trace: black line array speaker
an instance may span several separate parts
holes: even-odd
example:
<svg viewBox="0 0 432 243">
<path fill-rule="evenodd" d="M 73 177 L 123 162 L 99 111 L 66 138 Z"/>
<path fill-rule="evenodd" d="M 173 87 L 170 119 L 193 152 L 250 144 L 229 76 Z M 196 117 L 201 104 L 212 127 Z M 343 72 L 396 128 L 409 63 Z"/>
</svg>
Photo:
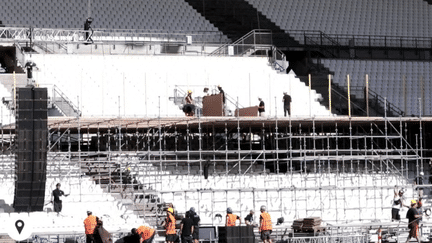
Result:
<svg viewBox="0 0 432 243">
<path fill-rule="evenodd" d="M 253 243 L 255 242 L 255 238 L 252 226 L 235 226 L 231 227 L 218 227 L 219 239 L 219 243 Z"/>
<path fill-rule="evenodd" d="M 16 158 L 15 175 L 16 173 L 15 186 L 14 205 L 15 212 L 23 212 L 42 211 L 44 204 L 47 163 L 47 88 L 26 87 L 24 88 L 17 88 L 16 97 Z"/>
</svg>

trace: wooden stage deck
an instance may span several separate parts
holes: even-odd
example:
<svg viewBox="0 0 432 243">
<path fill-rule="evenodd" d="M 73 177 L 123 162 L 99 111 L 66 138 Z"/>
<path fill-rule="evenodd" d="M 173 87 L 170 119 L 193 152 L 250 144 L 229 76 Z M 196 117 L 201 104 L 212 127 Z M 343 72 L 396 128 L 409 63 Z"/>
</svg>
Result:
<svg viewBox="0 0 432 243">
<path fill-rule="evenodd" d="M 276 117 L 164 117 L 160 118 L 140 117 L 132 117 L 128 118 L 122 117 L 115 118 L 97 117 L 49 117 L 48 122 L 49 129 L 64 130 L 70 129 L 72 131 L 79 129 L 84 130 L 97 130 L 101 131 L 109 129 L 116 129 L 120 128 L 125 131 L 130 130 L 155 128 L 164 127 L 175 127 L 181 130 L 187 128 L 196 130 L 199 126 L 204 127 L 212 127 L 219 128 L 223 127 L 234 128 L 238 126 L 243 127 L 261 128 L 264 127 L 287 127 L 291 124 L 292 127 L 296 127 L 301 126 L 305 128 L 314 126 L 317 127 L 334 127 L 335 125 L 344 127 L 350 124 L 354 126 L 363 125 L 367 125 L 374 123 L 378 125 L 383 124 L 387 121 L 393 124 L 405 123 L 411 125 L 418 126 L 421 122 L 424 126 L 432 122 L 432 117 L 386 117 L 359 117 L 337 116 L 333 117 L 296 117 L 292 118 L 282 117 L 274 118 Z M 9 131 L 13 132 L 15 128 L 15 124 L 9 124 L 2 127 L 4 133 Z"/>
</svg>

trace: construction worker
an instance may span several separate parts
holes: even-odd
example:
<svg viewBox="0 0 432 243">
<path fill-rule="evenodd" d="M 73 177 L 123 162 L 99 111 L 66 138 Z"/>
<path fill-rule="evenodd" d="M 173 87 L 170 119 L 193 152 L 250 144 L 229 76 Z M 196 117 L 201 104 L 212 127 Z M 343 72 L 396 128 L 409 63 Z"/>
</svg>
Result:
<svg viewBox="0 0 432 243">
<path fill-rule="evenodd" d="M 166 212 L 167 212 L 167 216 L 165 220 L 164 222 L 163 220 L 162 226 L 165 226 L 166 230 L 166 242 L 169 243 L 173 243 L 175 242 L 177 238 L 176 229 L 176 220 L 174 216 L 174 211 L 172 207 L 169 207 Z"/>
<path fill-rule="evenodd" d="M 292 115 L 291 114 L 291 104 L 292 100 L 290 95 L 287 94 L 287 92 L 283 92 L 284 97 L 283 95 L 284 112 L 284 116 L 286 117 L 288 112 L 288 116 Z"/>
<path fill-rule="evenodd" d="M 193 103 L 192 92 L 191 90 L 188 90 L 187 96 L 185 98 L 185 103 L 186 103 L 183 108 L 184 113 L 185 111 L 186 116 L 194 116 L 195 105 L 194 107 Z"/>
<path fill-rule="evenodd" d="M 147 226 L 141 226 L 136 229 L 136 232 L 141 238 L 140 242 L 143 243 L 150 243 L 152 242 L 155 235 L 156 230 L 152 228 Z"/>
<path fill-rule="evenodd" d="M 232 209 L 229 207 L 227 209 L 226 222 L 225 226 L 230 227 L 232 226 L 236 226 L 236 221 L 239 220 L 239 225 L 241 225 L 241 218 L 238 216 L 232 213 Z"/>
<path fill-rule="evenodd" d="M 416 242 L 420 242 L 419 233 L 419 220 L 421 219 L 421 215 L 418 212 L 416 208 L 417 206 L 417 201 L 415 200 L 411 200 L 411 207 L 408 211 L 406 215 L 406 218 L 408 218 L 408 228 L 410 229 L 408 237 L 406 243 L 408 243 L 409 242 L 411 238 L 414 238 L 418 241 Z"/>
<path fill-rule="evenodd" d="M 191 207 L 189 211 L 190 212 L 190 216 L 193 221 L 193 225 L 194 227 L 192 237 L 194 243 L 198 243 L 199 241 L 199 225 L 200 219 L 199 215 L 195 212 L 195 208 L 193 207 Z"/>
<path fill-rule="evenodd" d="M 261 117 L 265 116 L 265 104 L 263 100 L 261 99 L 263 98 L 258 98 L 258 99 L 260 102 L 258 106 L 258 108 L 259 116 Z"/>
<path fill-rule="evenodd" d="M 57 216 L 59 216 L 59 215 L 62 210 L 62 200 L 60 200 L 60 197 L 63 196 L 67 197 L 70 194 L 65 194 L 64 191 L 60 190 L 61 184 L 59 183 L 56 184 L 56 189 L 52 191 L 52 198 L 51 203 L 53 203 L 54 207 L 54 211 L 57 212 Z"/>
<path fill-rule="evenodd" d="M 191 212 L 189 211 L 187 211 L 185 215 L 185 218 L 183 218 L 180 225 L 180 229 L 179 233 L 181 236 L 181 242 L 184 243 L 192 243 L 193 241 L 192 235 L 194 231 L 194 228 L 193 221 L 191 217 Z"/>
<path fill-rule="evenodd" d="M 378 243 L 382 243 L 382 227 L 380 226 L 377 231 L 378 237 Z"/>
<path fill-rule="evenodd" d="M 97 226 L 99 220 L 96 216 L 92 215 L 92 213 L 91 211 L 87 211 L 87 213 L 88 217 L 84 220 L 85 231 L 86 237 L 86 242 L 89 243 L 94 243 L 96 237 L 97 231 L 95 230 Z"/>
<path fill-rule="evenodd" d="M 221 86 L 219 84 L 218 86 L 219 94 L 223 95 L 222 96 L 222 103 L 223 101 L 222 106 L 223 111 L 222 115 L 225 116 L 227 114 L 226 111 L 227 110 L 226 99 L 225 93 Z"/>
<path fill-rule="evenodd" d="M 245 224 L 248 226 L 252 226 L 256 227 L 257 225 L 255 223 L 255 215 L 254 217 L 255 211 L 253 210 L 254 209 L 250 210 L 250 212 L 245 218 Z"/>
<path fill-rule="evenodd" d="M 222 94 L 222 100 L 225 107 L 226 100 L 225 96 L 225 92 L 224 91 L 220 85 L 217 86 L 219 87 L 217 87 L 219 91 L 220 94 Z"/>
<path fill-rule="evenodd" d="M 400 221 L 400 210 L 402 207 L 406 207 L 409 208 L 408 206 L 404 204 L 404 195 L 403 197 L 404 192 L 402 189 L 400 190 L 399 191 L 397 186 L 395 186 L 394 191 L 394 198 L 392 204 L 392 221 Z"/>
<path fill-rule="evenodd" d="M 123 242 L 126 243 L 141 243 L 142 239 L 142 237 L 137 233 L 137 229 L 136 228 L 132 228 L 131 230 L 131 234 L 128 235 L 123 238 Z"/>
<path fill-rule="evenodd" d="M 261 235 L 261 241 L 262 239 L 264 243 L 272 243 L 271 236 L 270 236 L 272 232 L 272 224 L 270 215 L 266 212 L 266 208 L 265 206 L 261 206 L 260 211 L 261 211 L 260 220 L 260 225 L 259 227 Z"/>
</svg>

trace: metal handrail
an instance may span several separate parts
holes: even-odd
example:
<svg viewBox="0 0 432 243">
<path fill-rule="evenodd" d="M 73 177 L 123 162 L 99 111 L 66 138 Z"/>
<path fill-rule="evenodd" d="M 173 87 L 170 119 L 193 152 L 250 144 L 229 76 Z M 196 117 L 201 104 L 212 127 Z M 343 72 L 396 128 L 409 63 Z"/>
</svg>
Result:
<svg viewBox="0 0 432 243">
<path fill-rule="evenodd" d="M 56 94 L 58 94 L 62 99 L 63 100 L 69 105 L 78 116 L 81 116 L 82 113 L 81 112 L 77 106 L 65 95 L 54 83 L 53 88 L 53 103 L 56 104 Z"/>
<path fill-rule="evenodd" d="M 286 55 L 280 50 L 276 46 L 272 45 L 272 31 L 264 29 L 254 29 L 245 35 L 234 42 L 229 44 L 224 45 L 207 55 L 214 56 L 216 55 L 223 56 L 229 55 L 238 56 L 243 56 L 252 50 L 265 50 L 265 56 L 269 56 L 269 62 L 275 70 L 283 71 L 287 68 L 283 66 L 277 61 L 286 62 Z M 262 38 L 263 35 L 269 36 L 271 38 Z M 230 53 L 230 49 L 231 47 L 234 53 Z"/>
<path fill-rule="evenodd" d="M 324 45 L 322 44 L 323 42 L 321 38 L 320 42 L 321 43 L 319 43 L 310 37 L 306 36 L 304 36 L 304 44 L 306 45 L 310 44 L 315 45 Z M 336 56 L 328 50 L 327 49 L 323 49 L 323 52 L 325 52 L 331 56 L 334 57 Z"/>
<path fill-rule="evenodd" d="M 404 110 L 403 112 L 399 107 L 398 107 L 392 103 L 388 101 L 389 100 L 385 98 L 380 95 L 371 89 L 369 87 L 369 95 L 371 95 L 375 97 L 375 99 L 376 99 L 382 103 L 384 107 L 384 103 L 387 106 L 389 111 L 394 112 L 399 115 L 401 116 L 405 116 Z"/>
<path fill-rule="evenodd" d="M 337 95 L 345 101 L 348 101 L 348 98 L 344 95 L 340 93 L 332 87 L 332 91 L 331 89 L 332 94 L 336 94 Z M 355 103 L 354 103 L 351 101 L 350 103 L 353 107 L 358 109 L 364 113 L 364 114 L 368 114 L 367 113 L 365 110 Z M 342 88 L 344 87 L 338 86 Z"/>
<path fill-rule="evenodd" d="M 369 100 L 374 100 L 385 109 L 390 112 L 396 114 L 400 116 L 404 116 L 405 115 L 403 111 L 398 107 L 377 93 L 371 89 L 369 87 L 369 96 L 370 94 Z M 352 86 L 351 85 L 350 90 L 353 94 L 355 92 L 359 93 L 365 91 L 363 86 Z M 343 90 L 347 90 L 347 86 L 339 86 L 339 87 L 345 89 Z"/>
<path fill-rule="evenodd" d="M 178 97 L 182 97 L 182 104 L 185 104 L 185 99 L 183 99 L 187 96 L 187 92 L 182 89 L 182 88 L 180 87 L 184 85 L 175 85 L 175 95 L 174 99 L 176 99 Z M 202 108 L 202 102 L 200 105 L 200 102 L 195 99 L 193 100 L 194 105 L 198 108 Z M 177 93 L 181 94 L 179 95 L 181 96 L 177 96 Z"/>
<path fill-rule="evenodd" d="M 109 42 L 142 41 L 179 42 L 186 43 L 186 37 L 199 35 L 202 36 L 216 36 L 219 41 L 213 43 L 223 44 L 223 34 L 219 31 L 175 31 L 153 30 L 140 31 L 134 30 L 117 30 L 98 29 L 93 30 L 91 38 L 96 42 Z M 84 43 L 88 42 L 84 36 L 91 31 L 87 31 L 80 29 L 52 29 L 44 28 L 22 27 L 0 27 L 0 40 L 5 42 L 9 41 L 12 42 L 29 41 L 36 42 L 73 43 Z"/>
<path fill-rule="evenodd" d="M 329 34 L 321 31 L 309 30 L 287 30 L 285 32 L 298 39 L 305 40 L 305 36 L 310 40 L 317 39 L 316 43 L 321 45 L 338 46 L 348 46 L 352 45 L 360 47 L 370 47 L 374 46 L 379 47 L 416 48 L 430 48 L 432 45 L 432 39 L 428 37 L 396 36 L 374 35 Z M 14 42 L 23 41 L 28 41 L 31 37 L 34 42 L 43 42 L 82 43 L 86 41 L 84 37 L 86 32 L 81 29 L 56 29 L 25 27 L 17 27 L 0 27 L 0 39 L 3 41 L 10 41 Z M 222 38 L 224 34 L 219 31 L 182 31 L 148 30 L 144 31 L 128 29 L 124 30 L 96 29 L 92 37 L 95 41 L 125 41 L 138 40 L 143 37 L 156 39 L 160 38 L 165 39 L 180 39 L 185 43 L 187 35 L 199 35 L 218 36 L 220 41 L 215 43 L 223 43 Z M 258 34 L 256 33 L 273 35 L 270 30 L 257 29 L 259 30 L 253 30 L 232 44 L 226 44 L 221 47 L 223 49 L 230 45 L 236 45 L 246 38 Z M 120 40 L 120 38 L 127 38 L 124 40 Z"/>
<path fill-rule="evenodd" d="M 271 50 L 272 54 L 270 59 L 269 57 L 269 61 L 270 63 L 276 70 L 283 71 L 287 68 L 285 67 L 284 67 L 277 62 L 279 60 L 285 62 L 286 62 L 286 56 L 282 51 L 277 48 L 273 46 Z"/>
<path fill-rule="evenodd" d="M 432 45 L 432 39 L 429 37 L 396 36 L 374 35 L 361 35 L 339 34 L 331 34 L 325 33 L 321 31 L 315 30 L 288 30 L 285 32 L 301 41 L 311 40 L 315 40 L 314 44 L 326 46 L 342 46 L 375 47 L 383 47 L 406 48 L 430 48 Z M 308 44 L 307 42 L 303 43 L 304 45 Z"/>
<path fill-rule="evenodd" d="M 236 109 L 244 108 L 244 106 L 239 103 L 235 99 L 225 92 L 225 96 L 226 100 L 230 102 L 230 103 L 236 107 Z"/>
<path fill-rule="evenodd" d="M 216 55 L 227 55 L 228 53 L 228 48 L 231 46 L 250 46 L 254 47 L 258 45 L 269 46 L 273 45 L 271 44 L 273 43 L 269 43 L 263 44 L 259 43 L 258 38 L 259 37 L 264 34 L 266 35 L 270 35 L 270 41 L 272 33 L 271 30 L 259 29 L 254 29 L 243 36 L 234 42 L 229 44 L 226 44 L 220 47 L 208 55 L 211 55 L 209 56 Z M 244 43 L 252 37 L 252 43 Z"/>
</svg>

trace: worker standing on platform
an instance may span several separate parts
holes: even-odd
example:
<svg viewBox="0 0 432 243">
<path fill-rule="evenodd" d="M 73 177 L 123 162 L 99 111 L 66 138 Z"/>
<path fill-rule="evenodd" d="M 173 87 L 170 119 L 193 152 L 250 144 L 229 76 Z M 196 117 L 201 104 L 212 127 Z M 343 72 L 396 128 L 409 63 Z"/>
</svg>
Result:
<svg viewBox="0 0 432 243">
<path fill-rule="evenodd" d="M 84 220 L 85 231 L 86 237 L 86 242 L 89 243 L 95 243 L 96 235 L 97 233 L 96 228 L 99 220 L 98 217 L 94 216 L 91 211 L 87 211 L 87 213 L 88 217 Z"/>
<path fill-rule="evenodd" d="M 272 223 L 270 215 L 266 212 L 266 208 L 265 206 L 261 206 L 260 211 L 261 211 L 260 220 L 260 225 L 259 227 L 261 235 L 261 239 L 262 239 L 264 243 L 272 243 L 271 235 L 272 231 Z"/>
<path fill-rule="evenodd" d="M 176 229 L 176 220 L 174 216 L 174 211 L 172 207 L 169 207 L 167 210 L 167 216 L 165 220 L 162 224 L 162 226 L 165 226 L 166 230 L 166 242 L 169 243 L 173 243 L 175 242 L 177 238 Z"/>
<path fill-rule="evenodd" d="M 205 87 L 203 90 L 204 96 L 209 96 L 210 95 L 209 92 L 209 88 Z"/>
<path fill-rule="evenodd" d="M 420 172 L 419 176 L 415 178 L 414 182 L 415 186 L 416 184 L 417 186 L 415 190 L 418 191 L 419 198 L 421 199 L 423 196 L 423 186 L 422 188 L 423 182 L 424 172 Z"/>
<path fill-rule="evenodd" d="M 187 96 L 185 98 L 185 103 L 186 103 L 183 108 L 184 113 L 185 111 L 186 116 L 194 116 L 195 105 L 194 107 L 193 103 L 192 92 L 191 90 L 188 90 Z"/>
<path fill-rule="evenodd" d="M 395 221 L 400 221 L 400 210 L 403 206 L 408 208 L 408 206 L 405 206 L 403 201 L 404 201 L 403 193 L 402 189 L 398 191 L 397 185 L 396 187 L 395 185 L 394 193 L 394 197 L 392 205 L 392 221 L 397 220 Z"/>
<path fill-rule="evenodd" d="M 239 227 L 241 224 L 241 218 L 238 216 L 232 213 L 234 212 L 232 210 L 229 206 L 227 209 L 226 222 L 225 226 L 229 227 L 234 226 L 236 226 L 236 221 L 239 220 Z"/>
<path fill-rule="evenodd" d="M 225 108 L 226 99 L 225 96 L 225 92 L 224 91 L 220 85 L 218 85 L 219 94 L 222 94 L 222 101 Z"/>
<path fill-rule="evenodd" d="M 291 114 L 291 100 L 292 102 L 291 96 L 287 94 L 287 92 L 282 93 L 284 94 L 283 98 L 284 110 L 284 116 L 286 117 L 288 112 L 288 116 L 292 115 Z"/>
<path fill-rule="evenodd" d="M 226 107 L 227 109 L 226 102 L 226 98 L 225 93 L 221 86 L 219 84 L 218 86 L 219 94 L 223 95 L 222 96 L 222 102 L 223 102 L 222 106 L 223 114 L 221 115 L 225 116 L 227 114 L 226 109 L 227 111 Z"/>
<path fill-rule="evenodd" d="M 152 228 L 147 226 L 141 226 L 136 229 L 136 232 L 141 238 L 140 242 L 145 243 L 150 243 L 152 242 L 156 232 L 155 229 Z"/>
<path fill-rule="evenodd" d="M 56 184 L 56 189 L 52 191 L 52 198 L 51 202 L 52 202 L 54 207 L 54 211 L 57 212 L 57 217 L 62 210 L 62 201 L 60 200 L 60 196 L 64 196 L 66 197 L 70 194 L 65 194 L 64 191 L 60 190 L 61 184 L 59 183 Z"/>
<path fill-rule="evenodd" d="M 265 106 L 264 101 L 260 98 L 257 99 L 260 101 L 258 108 L 259 116 L 261 117 L 265 116 Z"/>
<path fill-rule="evenodd" d="M 199 241 L 199 226 L 200 218 L 198 214 L 196 212 L 194 207 L 191 207 L 189 211 L 190 212 L 190 216 L 193 221 L 193 225 L 194 227 L 192 235 L 192 238 L 194 243 L 198 243 Z"/>
</svg>

